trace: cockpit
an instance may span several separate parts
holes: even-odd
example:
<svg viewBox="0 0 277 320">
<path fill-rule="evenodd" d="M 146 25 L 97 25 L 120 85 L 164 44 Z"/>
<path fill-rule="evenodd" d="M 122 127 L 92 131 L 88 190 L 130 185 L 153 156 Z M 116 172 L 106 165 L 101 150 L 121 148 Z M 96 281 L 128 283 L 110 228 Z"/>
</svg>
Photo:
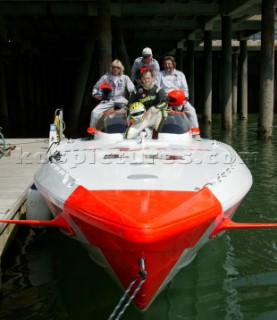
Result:
<svg viewBox="0 0 277 320">
<path fill-rule="evenodd" d="M 96 128 L 99 131 L 110 134 L 119 133 L 124 134 L 127 128 L 127 111 L 124 109 L 120 109 L 118 110 L 110 110 L 103 113 L 103 114 L 97 123 Z M 168 116 L 164 119 L 160 125 L 159 131 L 160 133 L 177 134 L 183 134 L 191 130 L 190 124 L 185 112 L 180 112 L 168 110 Z"/>
</svg>

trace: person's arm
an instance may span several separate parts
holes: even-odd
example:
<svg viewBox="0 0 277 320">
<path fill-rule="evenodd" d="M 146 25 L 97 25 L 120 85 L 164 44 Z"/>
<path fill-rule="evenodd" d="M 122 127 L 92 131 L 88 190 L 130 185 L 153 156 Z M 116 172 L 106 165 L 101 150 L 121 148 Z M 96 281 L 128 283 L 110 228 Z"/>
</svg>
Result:
<svg viewBox="0 0 277 320">
<path fill-rule="evenodd" d="M 135 102 L 138 102 L 139 100 L 138 98 L 136 89 L 134 89 L 131 93 L 129 100 L 128 106 L 129 105 Z"/>
<path fill-rule="evenodd" d="M 93 87 L 92 94 L 92 95 L 95 99 L 100 100 L 102 99 L 102 95 L 98 94 L 99 90 L 100 90 L 100 86 L 104 81 L 104 76 L 102 76 L 96 83 Z"/>
<path fill-rule="evenodd" d="M 133 83 L 130 78 L 126 75 L 126 90 L 128 91 L 129 95 L 130 96 L 134 90 L 135 88 Z"/>
<path fill-rule="evenodd" d="M 154 64 L 153 63 L 154 71 L 153 69 L 154 73 L 154 81 L 157 86 L 161 85 L 160 84 L 160 68 L 159 64 L 157 60 L 153 60 Z"/>
<path fill-rule="evenodd" d="M 181 84 L 182 88 L 181 86 L 181 90 L 183 90 L 185 94 L 187 101 L 189 98 L 189 90 L 186 78 L 184 74 L 185 73 L 180 72 L 179 77 L 180 75 Z"/>
<path fill-rule="evenodd" d="M 166 109 L 167 107 L 167 103 L 166 94 L 164 90 L 165 89 L 160 88 L 159 87 L 157 91 L 159 103 L 155 107 L 158 109 Z"/>
<path fill-rule="evenodd" d="M 131 72 L 131 81 L 134 82 L 136 78 L 136 73 L 138 69 L 138 59 L 135 59 L 135 60 L 132 67 Z"/>
<path fill-rule="evenodd" d="M 159 73 L 160 72 L 160 68 L 159 64 L 157 60 L 153 60 L 154 64 L 154 71 L 155 73 Z"/>
<path fill-rule="evenodd" d="M 156 98 L 157 104 L 153 106 L 146 111 L 148 114 L 149 117 L 151 113 L 155 113 L 161 111 L 164 118 L 168 115 L 167 114 L 166 110 L 168 105 L 167 104 L 166 95 L 164 90 L 160 87 L 158 87 L 156 91 Z"/>
</svg>

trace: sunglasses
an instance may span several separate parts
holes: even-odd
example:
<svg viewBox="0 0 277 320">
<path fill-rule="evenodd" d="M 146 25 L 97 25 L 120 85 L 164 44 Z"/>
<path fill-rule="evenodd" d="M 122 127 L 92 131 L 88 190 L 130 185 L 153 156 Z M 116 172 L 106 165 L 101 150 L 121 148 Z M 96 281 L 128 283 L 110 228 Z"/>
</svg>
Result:
<svg viewBox="0 0 277 320">
<path fill-rule="evenodd" d="M 117 69 L 122 69 L 120 67 L 116 66 L 112 66 L 112 68 Z"/>
</svg>

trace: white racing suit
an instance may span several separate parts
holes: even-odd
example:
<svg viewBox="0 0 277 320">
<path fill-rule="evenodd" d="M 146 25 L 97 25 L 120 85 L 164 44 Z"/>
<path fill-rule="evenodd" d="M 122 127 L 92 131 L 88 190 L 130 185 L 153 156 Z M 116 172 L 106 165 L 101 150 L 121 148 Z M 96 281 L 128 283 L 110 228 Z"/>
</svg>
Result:
<svg viewBox="0 0 277 320">
<path fill-rule="evenodd" d="M 111 108 L 113 108 L 117 105 L 123 105 L 127 106 L 128 100 L 124 97 L 119 97 L 117 98 L 112 98 L 108 100 L 103 100 L 95 107 L 91 113 L 90 126 L 91 127 L 96 127 L 96 125 L 102 114 L 107 111 Z"/>
<path fill-rule="evenodd" d="M 183 104 L 185 105 L 171 107 L 173 110 L 178 111 L 185 111 L 186 114 L 189 120 L 191 128 L 191 131 L 193 136 L 201 134 L 200 133 L 200 132 L 198 120 L 195 108 L 187 101 Z"/>
<path fill-rule="evenodd" d="M 140 69 L 144 67 L 151 70 L 153 72 L 154 76 L 154 80 L 155 84 L 159 86 L 160 78 L 160 73 L 159 75 L 160 67 L 158 62 L 156 59 L 152 58 L 150 64 L 148 65 L 144 63 L 143 57 L 140 57 L 136 58 L 133 64 L 131 71 L 131 79 L 134 83 L 136 81 L 134 80 L 140 79 Z"/>
<path fill-rule="evenodd" d="M 94 86 L 92 92 L 92 96 L 96 95 L 100 87 L 104 83 L 108 83 L 112 88 L 111 96 L 107 100 L 103 100 L 93 109 L 91 113 L 90 126 L 95 127 L 97 122 L 101 116 L 103 112 L 104 112 L 118 105 L 123 104 L 127 107 L 128 101 L 125 94 L 130 95 L 134 89 L 134 85 L 131 80 L 127 75 L 120 75 L 116 83 L 115 83 L 111 74 L 107 73 L 108 74 L 103 75 L 99 80 Z"/>
<path fill-rule="evenodd" d="M 162 111 L 154 107 L 149 108 L 151 111 L 143 121 L 141 122 L 131 124 L 127 130 L 125 136 L 128 139 L 132 139 L 138 137 L 142 131 L 146 128 L 155 128 L 157 132 L 158 130 L 163 117 L 162 116 Z"/>
<path fill-rule="evenodd" d="M 173 72 L 169 72 L 163 69 L 160 73 L 160 87 L 162 87 L 166 93 L 166 94 L 171 91 L 176 89 L 184 91 L 187 100 L 188 98 L 189 100 L 189 91 L 187 81 L 185 76 L 184 73 L 178 70 L 174 69 Z"/>
</svg>

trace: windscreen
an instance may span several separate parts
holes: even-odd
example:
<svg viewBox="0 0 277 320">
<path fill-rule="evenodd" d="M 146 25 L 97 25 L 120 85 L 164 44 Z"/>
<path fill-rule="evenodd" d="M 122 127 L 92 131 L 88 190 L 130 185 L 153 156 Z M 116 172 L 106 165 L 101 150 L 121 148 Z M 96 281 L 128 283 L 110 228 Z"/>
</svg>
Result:
<svg viewBox="0 0 277 320">
<path fill-rule="evenodd" d="M 163 133 L 182 134 L 186 133 L 187 132 L 191 129 L 189 121 L 185 113 L 185 112 L 168 111 L 168 117 L 163 120 L 160 127 L 159 132 Z"/>
<path fill-rule="evenodd" d="M 124 110 L 111 110 L 113 111 L 108 111 L 103 113 L 103 114 L 97 123 L 96 128 L 101 131 L 103 132 L 112 134 L 113 133 L 125 133 L 125 132 L 127 128 L 126 111 Z"/>
</svg>

